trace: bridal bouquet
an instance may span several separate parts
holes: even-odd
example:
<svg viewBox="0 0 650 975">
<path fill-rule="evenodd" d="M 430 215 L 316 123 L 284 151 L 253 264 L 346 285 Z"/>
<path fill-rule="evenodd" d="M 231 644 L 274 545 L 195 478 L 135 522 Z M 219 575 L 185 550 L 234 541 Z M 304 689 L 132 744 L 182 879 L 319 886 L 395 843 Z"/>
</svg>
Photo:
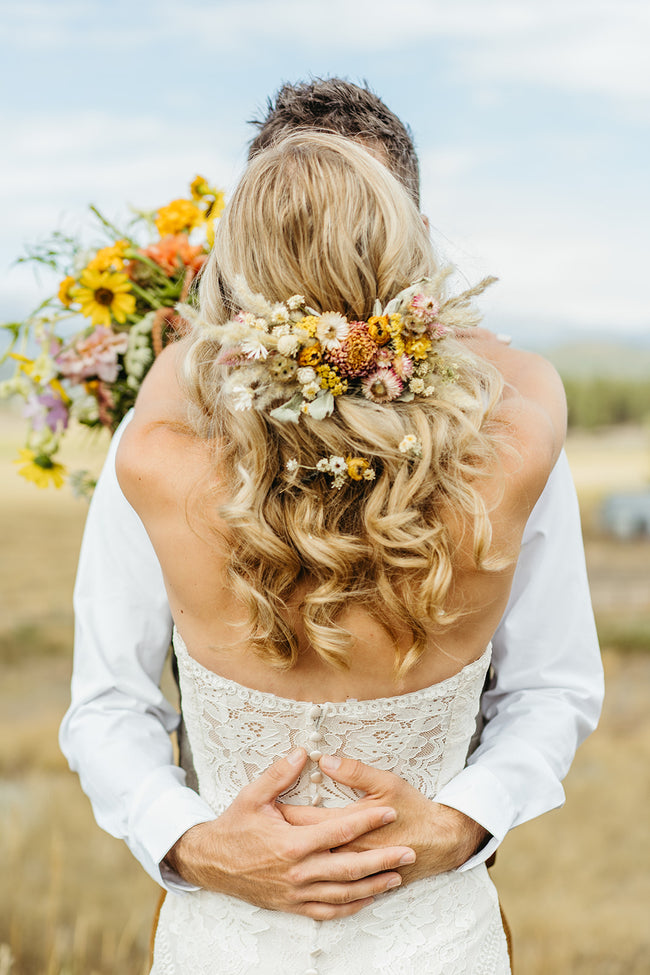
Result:
<svg viewBox="0 0 650 975">
<path fill-rule="evenodd" d="M 105 244 L 88 251 L 79 240 L 57 231 L 49 241 L 31 250 L 21 261 L 33 261 L 55 270 L 62 277 L 57 293 L 46 299 L 25 321 L 1 326 L 10 333 L 10 346 L 4 358 L 15 361 L 15 375 L 0 384 L 0 398 L 22 396 L 28 426 L 25 445 L 17 459 L 18 473 L 39 487 L 61 487 L 67 478 L 77 493 L 89 494 L 95 484 L 84 471 L 69 474 L 57 458 L 71 419 L 90 427 L 107 427 L 112 433 L 134 402 L 143 379 L 158 352 L 184 327 L 174 308 L 179 301 L 187 301 L 190 286 L 206 260 L 213 239 L 214 223 L 224 209 L 224 195 L 199 175 L 190 184 L 190 198 L 177 199 L 153 212 L 137 211 L 126 232 L 121 232 L 94 207 L 90 207 Z M 75 332 L 69 325 L 80 318 L 85 322 Z"/>
</svg>

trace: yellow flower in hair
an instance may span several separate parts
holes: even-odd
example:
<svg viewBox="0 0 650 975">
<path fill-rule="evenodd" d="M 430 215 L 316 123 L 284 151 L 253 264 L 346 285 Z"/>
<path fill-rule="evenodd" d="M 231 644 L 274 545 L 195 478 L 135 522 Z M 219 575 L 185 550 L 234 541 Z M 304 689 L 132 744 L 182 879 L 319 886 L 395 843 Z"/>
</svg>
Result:
<svg viewBox="0 0 650 975">
<path fill-rule="evenodd" d="M 302 367 L 308 366 L 315 367 L 322 361 L 322 350 L 320 344 L 316 341 L 311 344 L 304 347 L 300 352 L 298 358 L 298 364 Z"/>
<path fill-rule="evenodd" d="M 64 475 L 66 470 L 64 466 L 54 461 L 47 454 L 36 454 L 33 450 L 21 449 L 19 453 L 19 458 L 13 463 L 21 465 L 18 469 L 18 474 L 42 489 L 47 488 L 51 484 L 58 489 L 64 485 Z"/>
<path fill-rule="evenodd" d="M 432 344 L 429 338 L 425 336 L 422 336 L 417 338 L 408 340 L 405 345 L 406 352 L 414 359 L 417 361 L 426 359 Z"/>
<path fill-rule="evenodd" d="M 362 457 L 354 457 L 346 456 L 347 472 L 350 478 L 356 481 L 364 480 L 364 473 L 369 467 L 368 461 Z"/>
<path fill-rule="evenodd" d="M 307 333 L 311 338 L 315 338 L 317 334 L 317 329 L 320 319 L 312 315 L 302 317 L 297 323 L 295 327 Z"/>
<path fill-rule="evenodd" d="M 385 345 L 391 340 L 391 333 L 388 316 L 373 316 L 368 321 L 368 330 L 370 335 L 380 348 Z"/>
<path fill-rule="evenodd" d="M 131 315 L 135 310 L 135 297 L 130 293 L 131 283 L 126 275 L 120 273 L 102 272 L 86 267 L 80 278 L 80 286 L 73 291 L 73 298 L 80 303 L 82 313 L 91 319 L 93 325 L 102 325 L 109 328 L 112 316 L 118 323 L 124 323 L 127 315 Z"/>
</svg>

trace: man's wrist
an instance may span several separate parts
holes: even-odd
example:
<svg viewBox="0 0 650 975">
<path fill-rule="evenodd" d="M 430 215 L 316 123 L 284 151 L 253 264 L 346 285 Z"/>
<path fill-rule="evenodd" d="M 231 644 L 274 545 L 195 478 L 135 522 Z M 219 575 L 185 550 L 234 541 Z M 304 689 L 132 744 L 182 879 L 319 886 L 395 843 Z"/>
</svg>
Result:
<svg viewBox="0 0 650 975">
<path fill-rule="evenodd" d="M 435 810 L 427 853 L 436 872 L 440 872 L 457 869 L 478 852 L 490 839 L 490 834 L 485 828 L 465 814 L 454 808 L 434 802 Z"/>
<path fill-rule="evenodd" d="M 214 821 L 198 823 L 183 833 L 166 854 L 162 862 L 165 868 L 185 882 L 194 886 L 202 887 L 204 883 L 203 869 L 209 849 L 211 853 L 214 846 Z M 216 863 L 212 862 L 211 867 L 211 874 L 215 871 Z"/>
</svg>

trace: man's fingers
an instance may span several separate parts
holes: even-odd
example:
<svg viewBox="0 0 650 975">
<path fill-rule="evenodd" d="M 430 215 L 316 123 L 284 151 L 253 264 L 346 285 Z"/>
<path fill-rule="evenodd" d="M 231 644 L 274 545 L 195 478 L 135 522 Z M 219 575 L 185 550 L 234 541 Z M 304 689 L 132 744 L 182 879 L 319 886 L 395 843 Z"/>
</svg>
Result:
<svg viewBox="0 0 650 975">
<path fill-rule="evenodd" d="M 316 807 L 309 805 L 299 805 L 287 804 L 280 802 L 278 807 L 287 823 L 294 826 L 304 826 L 322 823 L 350 814 L 350 807 Z"/>
<path fill-rule="evenodd" d="M 304 827 L 301 831 L 301 838 L 314 850 L 330 850 L 344 845 L 365 834 L 395 821 L 396 817 L 395 810 L 389 807 L 381 806 L 375 808 L 369 807 L 344 816 L 337 817 L 327 821 Z"/>
<path fill-rule="evenodd" d="M 260 806 L 273 801 L 296 781 L 304 766 L 307 758 L 307 753 L 305 749 L 299 748 L 286 757 L 275 762 L 257 779 L 244 788 L 240 794 L 253 803 Z"/>
<path fill-rule="evenodd" d="M 370 897 L 362 900 L 357 900 L 351 903 L 340 905 L 318 902 L 306 902 L 296 909 L 295 913 L 303 915 L 319 921 L 328 921 L 350 916 L 357 913 L 364 908 L 371 905 L 374 901 L 374 897 Z"/>
<path fill-rule="evenodd" d="M 379 886 L 369 893 L 360 893 L 360 897 L 368 896 L 386 888 L 391 880 L 390 886 L 398 886 L 401 878 L 395 873 L 399 868 L 414 863 L 416 858 L 415 853 L 409 846 L 395 846 L 358 853 L 351 852 L 335 851 L 315 857 L 309 866 L 309 870 L 314 872 L 314 883 L 354 885 L 355 882 L 381 874 Z M 323 893 L 319 892 L 314 900 L 330 900 Z"/>
<path fill-rule="evenodd" d="M 320 767 L 329 777 L 358 791 L 377 794 L 386 792 L 394 782 L 395 777 L 392 773 L 383 771 L 364 764 L 355 760 L 330 756 L 323 756 L 320 760 Z"/>
</svg>

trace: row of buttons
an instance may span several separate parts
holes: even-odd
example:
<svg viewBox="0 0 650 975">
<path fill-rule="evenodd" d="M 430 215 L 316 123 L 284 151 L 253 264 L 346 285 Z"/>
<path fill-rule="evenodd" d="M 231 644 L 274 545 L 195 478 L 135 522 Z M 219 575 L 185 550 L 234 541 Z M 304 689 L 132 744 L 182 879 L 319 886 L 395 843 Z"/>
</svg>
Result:
<svg viewBox="0 0 650 975">
<path fill-rule="evenodd" d="M 322 716 L 323 708 L 318 705 L 313 705 L 309 711 L 309 718 L 313 729 L 308 734 L 309 759 L 317 766 L 310 774 L 310 780 L 312 784 L 310 799 L 312 806 L 319 806 L 323 800 L 320 787 L 323 781 L 323 775 L 318 767 L 318 763 L 323 754 L 319 747 L 322 742 L 322 736 L 318 728 L 319 721 Z M 315 965 L 315 959 L 322 953 L 322 949 L 315 944 L 310 951 L 310 966 L 305 970 L 304 975 L 320 975 Z"/>
</svg>

